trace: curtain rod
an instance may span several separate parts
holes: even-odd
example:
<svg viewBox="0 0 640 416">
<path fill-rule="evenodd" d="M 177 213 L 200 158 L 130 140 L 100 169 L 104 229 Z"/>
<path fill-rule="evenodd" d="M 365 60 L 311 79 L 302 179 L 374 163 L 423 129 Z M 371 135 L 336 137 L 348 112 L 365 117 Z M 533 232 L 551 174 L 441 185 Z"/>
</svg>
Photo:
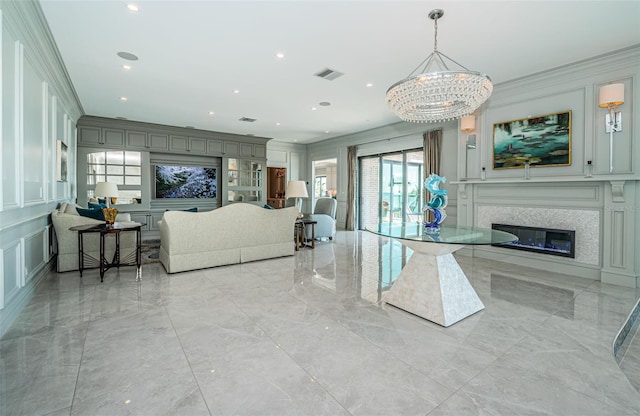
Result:
<svg viewBox="0 0 640 416">
<path fill-rule="evenodd" d="M 415 132 L 407 134 L 390 138 L 388 138 L 380 139 L 354 145 L 356 148 L 362 145 L 364 145 L 376 143 L 381 142 L 390 141 L 394 139 L 398 139 L 402 138 L 409 137 L 416 134 L 421 134 L 418 132 Z M 422 134 L 434 131 L 440 131 L 444 130 L 440 127 L 435 129 L 425 131 Z"/>
</svg>

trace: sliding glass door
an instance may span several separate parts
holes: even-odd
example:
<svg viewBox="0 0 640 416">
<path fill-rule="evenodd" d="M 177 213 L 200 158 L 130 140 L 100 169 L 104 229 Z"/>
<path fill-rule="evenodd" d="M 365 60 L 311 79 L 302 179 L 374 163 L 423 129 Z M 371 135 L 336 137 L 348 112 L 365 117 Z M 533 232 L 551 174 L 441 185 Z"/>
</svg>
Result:
<svg viewBox="0 0 640 416">
<path fill-rule="evenodd" d="M 421 221 L 423 202 L 422 198 L 423 166 L 423 153 L 422 149 L 409 150 L 359 158 L 359 227 L 362 229 L 380 222 L 387 222 L 396 223 Z"/>
</svg>

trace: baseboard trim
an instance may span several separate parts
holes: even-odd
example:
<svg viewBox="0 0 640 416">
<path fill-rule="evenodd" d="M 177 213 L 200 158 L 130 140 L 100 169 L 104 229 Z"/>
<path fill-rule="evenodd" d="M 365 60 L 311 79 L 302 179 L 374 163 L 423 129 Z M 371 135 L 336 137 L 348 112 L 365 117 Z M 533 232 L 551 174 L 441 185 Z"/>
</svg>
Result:
<svg viewBox="0 0 640 416">
<path fill-rule="evenodd" d="M 49 272 L 55 269 L 56 257 L 54 255 L 45 267 L 40 268 L 40 269 L 18 293 L 13 300 L 0 311 L 0 337 L 2 337 L 10 328 L 20 314 L 33 297 L 36 287 L 44 278 Z"/>
</svg>

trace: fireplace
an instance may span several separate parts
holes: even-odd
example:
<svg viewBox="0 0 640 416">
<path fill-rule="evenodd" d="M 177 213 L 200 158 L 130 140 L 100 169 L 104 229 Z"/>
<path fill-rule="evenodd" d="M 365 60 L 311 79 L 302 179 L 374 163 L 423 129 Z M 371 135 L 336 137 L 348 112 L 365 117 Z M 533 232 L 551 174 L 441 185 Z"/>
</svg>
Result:
<svg viewBox="0 0 640 416">
<path fill-rule="evenodd" d="M 492 245 L 505 248 L 528 251 L 558 256 L 564 257 L 575 258 L 575 231 L 523 226 L 500 224 L 492 224 L 492 229 L 508 232 L 517 236 L 518 240 L 510 243 L 492 244 Z"/>
</svg>

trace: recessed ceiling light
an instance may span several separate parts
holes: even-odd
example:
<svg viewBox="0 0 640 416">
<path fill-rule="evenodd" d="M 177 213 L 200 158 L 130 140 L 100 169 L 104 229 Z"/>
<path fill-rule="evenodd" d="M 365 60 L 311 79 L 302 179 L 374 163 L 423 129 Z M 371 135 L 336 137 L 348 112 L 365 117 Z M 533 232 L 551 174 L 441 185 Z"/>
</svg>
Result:
<svg viewBox="0 0 640 416">
<path fill-rule="evenodd" d="M 137 5 L 130 3 L 131 4 L 127 4 L 126 8 L 130 11 L 134 12 L 138 12 L 139 11 L 139 7 Z"/>
<path fill-rule="evenodd" d="M 372 83 L 368 83 L 367 82 L 366 87 L 371 87 L 374 85 Z"/>
<path fill-rule="evenodd" d="M 123 66 L 122 64 L 122 68 L 126 70 L 130 70 L 131 68 L 131 66 L 129 65 L 124 64 Z"/>
<path fill-rule="evenodd" d="M 276 57 L 279 59 L 283 59 L 285 55 L 283 55 L 285 54 L 280 52 L 276 54 Z"/>
<path fill-rule="evenodd" d="M 239 94 L 240 92 L 240 91 L 236 89 L 234 90 L 233 91 L 234 94 Z"/>
<path fill-rule="evenodd" d="M 327 134 L 331 132 L 328 130 L 325 131 L 326 135 Z"/>
<path fill-rule="evenodd" d="M 119 98 L 121 99 L 119 100 L 123 101 L 127 101 L 128 99 L 128 98 L 123 96 Z"/>
<path fill-rule="evenodd" d="M 280 126 L 280 123 L 278 122 L 277 121 L 276 126 Z"/>
<path fill-rule="evenodd" d="M 208 113 L 209 115 L 213 115 L 216 113 L 213 111 L 209 111 Z"/>
<path fill-rule="evenodd" d="M 131 53 L 122 51 L 117 53 L 118 56 L 126 60 L 135 61 L 139 59 L 137 56 Z"/>
<path fill-rule="evenodd" d="M 311 110 L 314 111 L 318 109 L 316 107 L 312 107 Z"/>
</svg>

